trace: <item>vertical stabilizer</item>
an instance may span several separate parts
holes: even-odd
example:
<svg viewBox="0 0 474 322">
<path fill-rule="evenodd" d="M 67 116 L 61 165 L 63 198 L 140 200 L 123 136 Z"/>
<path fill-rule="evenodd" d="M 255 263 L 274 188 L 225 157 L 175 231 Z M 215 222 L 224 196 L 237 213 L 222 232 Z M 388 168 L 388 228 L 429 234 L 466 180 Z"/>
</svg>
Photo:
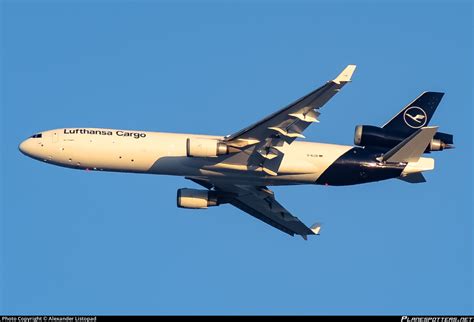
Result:
<svg viewBox="0 0 474 322">
<path fill-rule="evenodd" d="M 402 110 L 383 126 L 383 128 L 391 131 L 409 134 L 413 133 L 417 130 L 428 125 L 440 102 L 444 94 L 440 92 L 424 92 L 412 102 L 403 108 Z"/>
</svg>

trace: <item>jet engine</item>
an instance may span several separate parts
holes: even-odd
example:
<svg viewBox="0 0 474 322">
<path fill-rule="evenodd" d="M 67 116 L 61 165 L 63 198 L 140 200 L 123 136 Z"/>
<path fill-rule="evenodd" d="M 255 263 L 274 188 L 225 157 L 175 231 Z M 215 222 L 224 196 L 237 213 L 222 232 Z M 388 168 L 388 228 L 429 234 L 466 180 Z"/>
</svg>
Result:
<svg viewBox="0 0 474 322">
<path fill-rule="evenodd" d="M 177 206 L 181 208 L 200 209 L 204 209 L 213 206 L 219 205 L 216 193 L 214 191 L 193 189 L 184 188 L 177 190 Z"/>
<path fill-rule="evenodd" d="M 228 154 L 229 152 L 228 146 L 224 143 L 218 140 L 214 139 L 190 138 L 188 138 L 186 142 L 186 152 L 188 157 L 216 157 L 222 155 Z"/>
<path fill-rule="evenodd" d="M 390 131 L 379 127 L 368 125 L 357 125 L 355 129 L 354 141 L 354 145 L 372 147 L 383 149 L 391 149 L 410 135 L 406 133 Z M 425 152 L 438 151 L 443 151 L 441 150 L 452 148 L 453 140 L 453 135 L 439 132 L 437 132 L 431 142 L 426 148 Z"/>
</svg>

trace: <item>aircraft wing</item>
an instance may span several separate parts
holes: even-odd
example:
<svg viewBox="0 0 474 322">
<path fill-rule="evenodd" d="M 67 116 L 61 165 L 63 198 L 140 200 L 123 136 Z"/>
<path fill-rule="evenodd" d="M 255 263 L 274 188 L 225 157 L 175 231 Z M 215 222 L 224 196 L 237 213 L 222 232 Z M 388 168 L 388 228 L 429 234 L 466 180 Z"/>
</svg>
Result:
<svg viewBox="0 0 474 322">
<path fill-rule="evenodd" d="M 275 198 L 273 191 L 263 186 L 237 185 L 226 183 L 218 183 L 212 182 L 207 179 L 193 178 L 187 178 L 211 190 L 221 193 L 226 203 L 229 203 L 258 219 L 292 236 L 296 235 L 300 235 L 305 239 L 310 235 L 319 234 L 320 229 L 320 225 L 316 224 L 309 228 L 280 204 Z"/>
<path fill-rule="evenodd" d="M 325 84 L 317 89 L 280 110 L 268 116 L 256 123 L 232 135 L 226 136 L 224 140 L 228 146 L 232 146 L 243 150 L 243 155 L 232 156 L 225 162 L 232 163 L 246 163 L 249 168 L 259 168 L 270 175 L 276 175 L 279 163 L 271 162 L 278 165 L 270 166 L 269 160 L 277 159 L 282 159 L 282 153 L 280 148 L 286 144 L 290 144 L 297 138 L 305 138 L 302 134 L 305 129 L 313 122 L 318 122 L 319 110 L 326 103 L 347 83 L 350 82 L 353 73 L 356 67 L 355 65 L 349 65 L 333 80 L 329 81 Z"/>
</svg>

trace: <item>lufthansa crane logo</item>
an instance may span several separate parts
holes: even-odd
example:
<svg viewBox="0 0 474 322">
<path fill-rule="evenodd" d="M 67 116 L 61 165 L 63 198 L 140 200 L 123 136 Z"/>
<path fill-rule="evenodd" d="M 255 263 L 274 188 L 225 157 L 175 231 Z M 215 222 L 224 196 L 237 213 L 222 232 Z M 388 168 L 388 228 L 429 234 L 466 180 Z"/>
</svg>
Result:
<svg viewBox="0 0 474 322">
<path fill-rule="evenodd" d="M 421 108 L 416 106 L 412 106 L 405 111 L 403 116 L 405 122 L 409 127 L 417 129 L 422 127 L 426 124 L 427 120 L 427 115 L 425 111 Z"/>
</svg>

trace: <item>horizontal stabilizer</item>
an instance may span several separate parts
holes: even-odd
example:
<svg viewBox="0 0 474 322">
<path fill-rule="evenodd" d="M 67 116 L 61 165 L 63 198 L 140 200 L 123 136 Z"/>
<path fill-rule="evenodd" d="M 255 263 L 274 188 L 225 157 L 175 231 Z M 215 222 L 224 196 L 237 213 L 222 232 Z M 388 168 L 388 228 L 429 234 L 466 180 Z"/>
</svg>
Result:
<svg viewBox="0 0 474 322">
<path fill-rule="evenodd" d="M 422 183 L 426 182 L 426 180 L 422 173 L 420 172 L 416 173 L 412 173 L 405 176 L 402 176 L 397 179 L 410 183 Z"/>
<path fill-rule="evenodd" d="M 425 127 L 418 130 L 408 137 L 382 156 L 381 161 L 397 163 L 406 162 L 417 162 L 428 146 L 436 133 L 438 127 L 434 126 L 435 127 Z"/>
</svg>

